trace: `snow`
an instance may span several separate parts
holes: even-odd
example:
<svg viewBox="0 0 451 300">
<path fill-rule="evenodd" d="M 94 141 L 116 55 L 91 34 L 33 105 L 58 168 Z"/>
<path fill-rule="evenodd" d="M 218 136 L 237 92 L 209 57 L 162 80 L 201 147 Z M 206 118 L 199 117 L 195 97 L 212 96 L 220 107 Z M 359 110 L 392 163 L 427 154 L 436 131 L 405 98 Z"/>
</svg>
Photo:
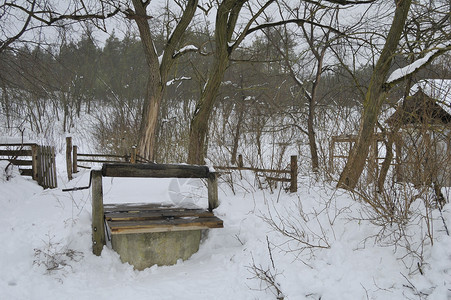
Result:
<svg viewBox="0 0 451 300">
<path fill-rule="evenodd" d="M 160 66 L 161 66 L 164 54 L 164 50 L 160 56 L 158 56 L 158 61 Z M 156 50 L 155 48 L 155 53 L 157 53 Z"/>
<path fill-rule="evenodd" d="M 0 161 L 0 216 L 2 248 L 0 258 L 0 293 L 3 299 L 150 299 L 275 299 L 275 289 L 254 277 L 253 265 L 272 273 L 286 299 L 367 299 L 389 299 L 418 298 L 415 293 L 429 294 L 431 299 L 446 299 L 451 297 L 451 238 L 445 234 L 441 222 L 434 223 L 434 246 L 422 249 L 425 261 L 422 275 L 415 271 L 416 259 L 406 260 L 404 250 L 376 243 L 375 239 L 381 228 L 360 217 L 364 213 L 363 205 L 324 182 L 312 182 L 310 178 L 299 177 L 300 190 L 297 194 L 274 193 L 254 187 L 251 172 L 243 172 L 244 179 L 236 183 L 234 194 L 224 180 L 220 178 L 219 193 L 220 205 L 214 213 L 224 220 L 224 229 L 211 229 L 201 242 L 200 250 L 186 261 L 180 261 L 174 266 L 154 266 L 143 271 L 135 271 L 131 265 L 123 264 L 108 244 L 99 258 L 91 253 L 91 190 L 63 193 L 60 188 L 73 186 L 86 186 L 89 181 L 89 171 L 83 170 L 67 183 L 65 171 L 58 170 L 60 187 L 45 191 L 29 178 L 19 176 L 17 169 L 7 170 L 11 178 L 6 181 L 6 161 Z M 207 190 L 201 181 L 169 179 L 138 179 L 104 178 L 104 202 L 158 202 L 192 204 L 207 207 Z M 305 247 L 273 230 L 267 219 L 272 219 L 276 225 L 291 224 L 303 232 L 311 244 L 330 247 L 326 249 Z M 448 203 L 443 210 L 447 224 L 451 229 L 451 207 Z M 58 166 L 64 166 L 64 156 L 60 154 L 57 161 Z M 418 247 L 418 239 L 413 239 L 410 246 Z M 413 229 L 425 229 L 415 223 Z M 301 207 L 304 214 L 298 214 Z"/>
<path fill-rule="evenodd" d="M 187 77 L 183 76 L 181 77 L 172 79 L 167 82 L 166 81 L 166 86 L 169 86 L 177 82 L 179 82 L 183 80 L 191 80 L 191 77 Z"/>
<path fill-rule="evenodd" d="M 178 56 L 177 55 L 185 53 L 189 51 L 197 51 L 199 50 L 198 47 L 197 47 L 193 45 L 189 45 L 182 47 L 182 48 L 174 53 L 174 56 Z"/>
<path fill-rule="evenodd" d="M 428 53 L 423 58 L 419 59 L 405 67 L 396 70 L 392 72 L 387 81 L 388 84 L 393 82 L 410 74 L 411 74 L 426 64 L 431 58 L 438 50 L 433 50 Z"/>
<path fill-rule="evenodd" d="M 447 113 L 451 115 L 451 80 L 447 79 L 425 79 L 420 81 L 411 88 L 411 95 L 415 94 L 420 88 L 424 93 L 432 98 L 437 100 L 437 104 L 441 106 Z"/>
</svg>

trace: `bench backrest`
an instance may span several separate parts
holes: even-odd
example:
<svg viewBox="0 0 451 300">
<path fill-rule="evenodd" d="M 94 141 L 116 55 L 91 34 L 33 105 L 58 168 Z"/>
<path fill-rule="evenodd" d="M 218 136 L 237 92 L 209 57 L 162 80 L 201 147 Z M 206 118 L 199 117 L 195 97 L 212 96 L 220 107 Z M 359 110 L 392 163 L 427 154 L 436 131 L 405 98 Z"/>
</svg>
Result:
<svg viewBox="0 0 451 300">
<path fill-rule="evenodd" d="M 211 172 L 207 166 L 179 164 L 139 164 L 117 163 L 114 164 L 104 164 L 102 168 L 102 176 L 107 177 L 139 177 L 162 178 L 209 178 L 215 172 Z"/>
</svg>

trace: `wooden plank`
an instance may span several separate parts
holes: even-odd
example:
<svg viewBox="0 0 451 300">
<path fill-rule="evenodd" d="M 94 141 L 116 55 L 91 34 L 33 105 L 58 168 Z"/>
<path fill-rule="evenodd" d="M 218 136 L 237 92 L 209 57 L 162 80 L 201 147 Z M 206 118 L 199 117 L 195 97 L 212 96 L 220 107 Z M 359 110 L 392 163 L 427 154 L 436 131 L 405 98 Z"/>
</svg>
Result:
<svg viewBox="0 0 451 300">
<path fill-rule="evenodd" d="M 271 173 L 284 174 L 288 174 L 292 171 L 288 170 L 281 170 L 269 169 L 265 169 L 246 167 L 237 167 L 229 166 L 231 167 L 225 166 L 214 166 L 215 169 L 234 170 L 248 170 L 256 172 L 264 172 Z"/>
<path fill-rule="evenodd" d="M 120 203 L 116 204 L 104 204 L 104 209 L 105 213 L 110 212 L 127 212 L 132 211 L 153 210 L 162 210 L 170 208 L 174 209 L 176 208 L 172 205 L 167 205 L 159 203 Z"/>
<path fill-rule="evenodd" d="M 78 156 L 83 157 L 102 157 L 119 158 L 123 158 L 125 159 L 129 157 L 127 155 L 123 155 L 105 154 L 89 154 L 77 153 Z"/>
<path fill-rule="evenodd" d="M 39 146 L 38 145 L 34 145 L 31 147 L 32 151 L 32 174 L 33 172 L 32 177 L 33 180 L 37 180 L 38 178 L 38 150 Z"/>
<path fill-rule="evenodd" d="M 168 221 L 166 220 L 131 221 L 121 222 L 107 221 L 108 225 L 112 234 L 120 234 L 143 233 L 163 232 L 205 229 L 212 228 L 223 228 L 223 221 L 217 217 L 203 218 L 189 218 L 184 219 L 181 218 Z"/>
<path fill-rule="evenodd" d="M 71 137 L 66 137 L 66 168 L 68 179 L 69 181 L 73 179 L 72 172 L 72 141 Z"/>
<path fill-rule="evenodd" d="M 11 146 L 15 146 L 19 147 L 24 146 L 29 146 L 29 147 L 33 146 L 37 146 L 37 144 L 35 143 L 1 143 L 0 146 L 4 147 Z"/>
<path fill-rule="evenodd" d="M 208 178 L 208 182 L 207 186 L 208 190 L 208 203 L 209 211 L 211 211 L 219 206 L 218 193 L 218 188 L 217 175 L 214 173 L 210 173 Z"/>
<path fill-rule="evenodd" d="M 290 164 L 290 184 L 290 192 L 292 193 L 297 192 L 297 188 L 298 188 L 297 184 L 298 168 L 297 161 L 297 157 L 296 155 L 292 155 L 291 157 Z"/>
<path fill-rule="evenodd" d="M 136 211 L 134 212 L 105 212 L 105 219 L 109 221 L 133 221 L 154 220 L 171 218 L 194 217 L 204 218 L 205 217 L 214 217 L 213 213 L 202 209 L 167 209 L 165 210 Z"/>
<path fill-rule="evenodd" d="M 123 163 L 123 161 L 104 160 L 100 159 L 77 159 L 77 162 L 83 162 L 100 163 Z"/>
<path fill-rule="evenodd" d="M 102 182 L 102 176 L 101 171 L 91 171 L 92 181 L 92 234 L 93 250 L 93 254 L 100 256 L 104 245 L 106 244 L 105 232 L 104 221 L 103 193 Z"/>
<path fill-rule="evenodd" d="M 187 165 L 171 164 L 155 164 L 151 163 L 147 164 L 131 164 L 124 163 L 120 164 L 104 164 L 102 168 L 102 175 L 108 177 L 142 177 L 165 178 L 208 178 L 209 170 L 208 166 Z"/>
<path fill-rule="evenodd" d="M 281 178 L 275 177 L 266 176 L 264 177 L 268 180 L 274 181 L 285 182 L 291 182 L 291 178 Z"/>
<path fill-rule="evenodd" d="M 31 169 L 19 169 L 20 174 L 23 176 L 33 176 L 33 170 Z"/>
<path fill-rule="evenodd" d="M 32 156 L 32 151 L 30 150 L 23 150 L 25 149 L 19 150 L 8 150 L 0 149 L 0 156 L 8 156 L 12 157 L 21 156 Z"/>
<path fill-rule="evenodd" d="M 11 159 L 7 159 L 8 161 L 17 166 L 32 166 L 32 162 L 31 160 L 27 160 Z"/>
<path fill-rule="evenodd" d="M 78 155 L 78 147 L 75 145 L 73 145 L 73 152 L 72 150 L 73 157 L 72 162 L 73 164 L 72 169 L 73 173 L 78 173 L 77 165 Z"/>
<path fill-rule="evenodd" d="M 48 156 L 48 147 L 46 146 L 42 146 L 42 154 L 41 152 L 43 163 L 42 161 L 43 173 L 43 188 L 46 189 L 49 187 L 48 178 Z"/>
<path fill-rule="evenodd" d="M 56 163 L 55 147 L 52 147 L 52 163 L 53 181 L 54 185 L 53 188 L 57 188 L 58 184 L 57 180 Z"/>
<path fill-rule="evenodd" d="M 42 168 L 41 161 L 42 163 L 41 154 L 41 146 L 38 145 L 36 148 L 36 180 L 40 186 L 41 184 L 42 186 Z"/>
</svg>

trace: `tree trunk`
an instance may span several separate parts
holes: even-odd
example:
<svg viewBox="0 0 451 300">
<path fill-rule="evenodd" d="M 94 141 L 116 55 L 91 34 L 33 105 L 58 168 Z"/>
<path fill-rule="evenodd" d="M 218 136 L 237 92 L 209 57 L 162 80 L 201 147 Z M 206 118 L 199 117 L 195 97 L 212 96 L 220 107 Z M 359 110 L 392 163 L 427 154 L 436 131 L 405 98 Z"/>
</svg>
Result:
<svg viewBox="0 0 451 300">
<path fill-rule="evenodd" d="M 205 152 L 206 147 L 205 146 L 206 137 L 208 133 L 209 125 L 209 118 L 213 109 L 217 94 L 228 63 L 228 56 L 224 57 L 217 57 L 213 76 L 211 76 L 201 96 L 201 100 L 197 103 L 191 124 L 189 138 L 189 143 L 188 164 L 204 164 Z"/>
<path fill-rule="evenodd" d="M 386 93 L 384 89 L 384 83 L 401 36 L 411 3 L 411 0 L 398 0 L 392 24 L 383 49 L 372 75 L 370 83 L 364 102 L 363 112 L 357 141 L 351 152 L 348 160 L 338 182 L 338 187 L 342 188 L 351 189 L 355 188 L 365 165 L 374 133 L 374 130 L 381 107 L 385 100 Z"/>
<path fill-rule="evenodd" d="M 145 57 L 149 72 L 147 87 L 146 100 L 144 106 L 140 131 L 141 133 L 138 148 L 140 155 L 150 160 L 154 160 L 155 152 L 154 154 L 157 131 L 159 110 L 167 80 L 168 74 L 175 60 L 174 54 L 187 28 L 193 17 L 197 7 L 198 0 L 188 0 L 182 15 L 167 42 L 160 62 L 156 52 L 149 25 L 149 21 L 150 17 L 146 14 L 146 9 L 150 2 L 148 1 L 144 2 L 140 0 L 132 0 L 135 11 L 135 13 L 129 16 L 136 22 L 144 50 Z"/>
<path fill-rule="evenodd" d="M 228 65 L 230 55 L 232 50 L 229 46 L 241 8 L 246 1 L 224 0 L 219 6 L 217 11 L 215 29 L 215 38 L 216 48 L 212 72 L 203 91 L 200 99 L 196 106 L 190 128 L 189 143 L 188 163 L 193 164 L 204 164 L 206 144 L 206 137 L 208 133 L 209 118 L 213 109 L 217 94 L 223 77 Z"/>
<path fill-rule="evenodd" d="M 314 99 L 311 99 L 311 101 L 309 101 L 309 111 L 307 123 L 307 127 L 309 144 L 311 154 L 312 164 L 312 168 L 313 172 L 317 172 L 319 167 L 318 151 L 317 149 L 315 133 L 314 126 L 314 119 L 315 111 L 314 113 L 315 104 Z"/>
<path fill-rule="evenodd" d="M 143 114 L 141 126 L 141 131 L 139 144 L 138 151 L 140 155 L 148 159 L 153 161 L 155 157 L 155 149 L 156 137 L 158 121 L 159 110 L 162 99 L 162 92 L 158 93 L 158 92 L 150 94 L 152 92 L 148 90 L 148 94 L 145 106 L 143 110 Z M 149 81 L 148 86 L 152 84 Z"/>
</svg>

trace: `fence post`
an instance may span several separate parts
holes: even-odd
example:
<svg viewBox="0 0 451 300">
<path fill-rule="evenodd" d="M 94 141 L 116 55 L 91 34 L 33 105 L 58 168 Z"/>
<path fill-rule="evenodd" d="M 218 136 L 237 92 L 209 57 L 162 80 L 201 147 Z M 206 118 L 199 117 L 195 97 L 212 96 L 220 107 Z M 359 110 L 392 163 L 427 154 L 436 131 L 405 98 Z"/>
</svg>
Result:
<svg viewBox="0 0 451 300">
<path fill-rule="evenodd" d="M 402 135 L 398 135 L 395 139 L 395 147 L 396 155 L 395 159 L 396 163 L 395 166 L 396 182 L 400 182 L 404 181 L 403 174 L 402 147 L 403 140 L 402 139 Z"/>
<path fill-rule="evenodd" d="M 238 159 L 238 166 L 239 168 L 243 168 L 244 164 L 243 163 L 243 158 L 241 154 L 239 154 Z"/>
<path fill-rule="evenodd" d="M 72 141 L 71 137 L 66 137 L 66 165 L 68 180 L 72 180 L 73 179 L 72 174 L 72 160 L 71 156 L 72 148 Z"/>
<path fill-rule="evenodd" d="M 77 163 L 78 157 L 77 158 L 78 154 L 78 147 L 75 145 L 73 145 L 73 153 L 72 157 L 73 157 L 72 165 L 72 169 L 73 173 L 78 173 L 78 167 L 77 165 L 78 161 Z"/>
<path fill-rule="evenodd" d="M 43 188 L 45 189 L 49 188 L 49 173 L 48 175 L 49 167 L 48 155 L 49 156 L 48 150 L 48 146 L 42 146 L 41 148 L 42 152 L 41 153 L 42 163 L 43 183 Z"/>
<path fill-rule="evenodd" d="M 106 244 L 105 234 L 104 219 L 103 199 L 102 178 L 102 171 L 98 170 L 94 171 L 91 171 L 92 181 L 92 234 L 93 250 L 93 254 L 100 256 L 104 245 Z"/>
<path fill-rule="evenodd" d="M 133 164 L 137 163 L 136 162 L 137 154 L 137 150 L 136 146 L 132 146 L 131 157 L 130 162 Z"/>
<path fill-rule="evenodd" d="M 37 181 L 38 175 L 38 146 L 37 144 L 33 144 L 31 147 L 32 153 L 32 179 Z"/>
<path fill-rule="evenodd" d="M 37 159 L 36 160 L 36 170 L 37 174 L 36 175 L 36 179 L 39 185 L 42 186 L 43 186 L 43 177 L 42 154 L 42 146 L 38 145 L 37 144 L 36 155 Z"/>
<path fill-rule="evenodd" d="M 297 192 L 297 177 L 298 173 L 297 160 L 297 155 L 293 155 L 292 157 L 291 155 L 290 172 L 291 179 L 290 184 L 290 192 L 292 193 Z"/>
<path fill-rule="evenodd" d="M 208 177 L 208 197 L 209 211 L 211 211 L 217 207 L 219 206 L 218 195 L 218 191 L 217 174 L 214 172 L 209 172 Z"/>
<path fill-rule="evenodd" d="M 333 137 L 332 137 L 330 142 L 329 140 L 329 172 L 332 173 L 333 173 L 334 163 L 333 164 L 334 156 L 335 138 Z"/>
<path fill-rule="evenodd" d="M 51 169 L 52 175 L 52 180 L 53 184 L 52 188 L 56 188 L 57 186 L 57 181 L 56 166 L 56 162 L 55 147 L 51 147 L 51 153 L 52 171 Z"/>
</svg>

